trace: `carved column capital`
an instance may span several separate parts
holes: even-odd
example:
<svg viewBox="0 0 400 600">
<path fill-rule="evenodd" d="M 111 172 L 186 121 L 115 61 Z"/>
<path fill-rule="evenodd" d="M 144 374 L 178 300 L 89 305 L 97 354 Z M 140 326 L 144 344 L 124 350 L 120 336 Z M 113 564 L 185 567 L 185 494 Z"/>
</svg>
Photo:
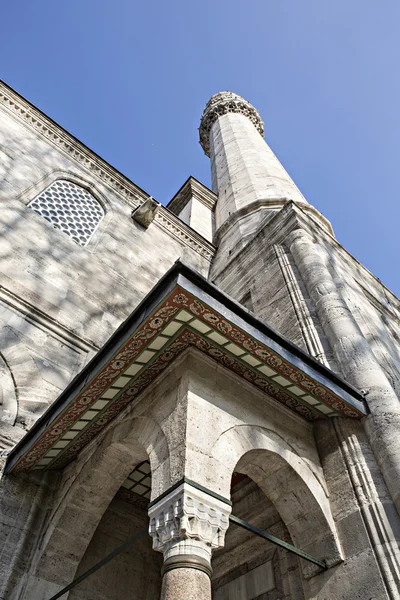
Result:
<svg viewBox="0 0 400 600">
<path fill-rule="evenodd" d="M 212 550 L 223 547 L 225 534 L 229 524 L 230 505 L 191 485 L 185 481 L 149 508 L 149 532 L 153 539 L 153 548 L 158 551 L 163 552 L 165 564 L 178 564 L 180 567 L 185 560 L 192 567 L 211 572 L 210 565 Z"/>
<path fill-rule="evenodd" d="M 228 113 L 238 113 L 248 117 L 262 137 L 264 134 L 264 124 L 259 113 L 250 103 L 240 96 L 231 92 L 221 92 L 215 95 L 210 99 L 205 108 L 202 116 L 199 131 L 200 139 L 200 143 L 206 155 L 210 157 L 210 151 L 209 136 L 212 125 L 219 117 Z"/>
</svg>

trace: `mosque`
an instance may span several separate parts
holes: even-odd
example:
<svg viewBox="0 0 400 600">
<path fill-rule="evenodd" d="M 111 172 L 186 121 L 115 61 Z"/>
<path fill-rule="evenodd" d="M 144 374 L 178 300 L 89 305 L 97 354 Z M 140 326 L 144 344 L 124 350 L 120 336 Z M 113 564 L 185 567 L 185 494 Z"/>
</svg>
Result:
<svg viewBox="0 0 400 600">
<path fill-rule="evenodd" d="M 0 600 L 395 600 L 400 600 L 400 301 L 341 245 L 330 222 L 305 199 L 264 139 L 264 124 L 258 111 L 245 99 L 231 92 L 216 93 L 206 105 L 199 125 L 200 145 L 211 162 L 212 190 L 190 176 L 166 208 L 3 82 L 0 86 L 0 341 L 0 451 L 2 467 L 0 486 Z"/>
</svg>

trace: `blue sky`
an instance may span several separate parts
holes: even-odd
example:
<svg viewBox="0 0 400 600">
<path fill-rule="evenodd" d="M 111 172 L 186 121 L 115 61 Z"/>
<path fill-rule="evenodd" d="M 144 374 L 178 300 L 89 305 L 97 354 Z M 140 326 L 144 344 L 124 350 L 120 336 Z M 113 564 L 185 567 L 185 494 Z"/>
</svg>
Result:
<svg viewBox="0 0 400 600">
<path fill-rule="evenodd" d="M 399 296 L 400 292 L 400 272 L 398 266 L 400 127 L 400 1 L 394 0 L 256 0 L 149 1 L 142 3 L 125 0 L 71 0 L 67 3 L 48 0 L 7 0 L 3 3 L 0 24 L 0 77 L 161 202 L 166 203 L 190 174 L 210 186 L 209 162 L 199 146 L 197 129 L 204 105 L 215 92 L 228 89 L 242 95 L 258 108 L 265 122 L 266 139 L 311 204 L 315 205 L 332 223 L 339 241 Z"/>
</svg>

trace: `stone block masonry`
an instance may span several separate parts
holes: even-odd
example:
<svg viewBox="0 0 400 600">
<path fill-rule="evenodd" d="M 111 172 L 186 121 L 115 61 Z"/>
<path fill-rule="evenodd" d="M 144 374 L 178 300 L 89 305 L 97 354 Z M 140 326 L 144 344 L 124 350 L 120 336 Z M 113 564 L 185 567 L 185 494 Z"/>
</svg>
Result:
<svg viewBox="0 0 400 600">
<path fill-rule="evenodd" d="M 0 600 L 48 600 L 138 530 L 148 529 L 150 534 L 69 592 L 70 600 L 129 600 L 134 597 L 151 600 L 400 600 L 400 400 L 400 301 L 340 245 L 327 219 L 308 203 L 263 138 L 264 124 L 258 112 L 248 101 L 230 92 L 217 93 L 205 107 L 200 126 L 200 143 L 211 161 L 213 192 L 191 176 L 165 208 L 6 85 L 0 84 L 0 455 L 7 468 L 0 482 Z M 230 513 L 318 559 L 313 564 L 229 523 Z M 159 282 L 179 258 L 198 273 L 179 263 Z"/>
</svg>

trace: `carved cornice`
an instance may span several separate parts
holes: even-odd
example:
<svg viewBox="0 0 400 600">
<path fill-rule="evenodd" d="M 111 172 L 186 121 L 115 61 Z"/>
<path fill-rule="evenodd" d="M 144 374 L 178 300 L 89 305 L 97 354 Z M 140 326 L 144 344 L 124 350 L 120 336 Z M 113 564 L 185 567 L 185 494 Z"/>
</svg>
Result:
<svg viewBox="0 0 400 600">
<path fill-rule="evenodd" d="M 218 229 L 213 237 L 217 247 L 220 243 L 222 237 L 228 233 L 240 220 L 248 215 L 263 209 L 271 211 L 280 211 L 285 207 L 289 205 L 300 207 L 303 211 L 309 215 L 323 228 L 331 235 L 335 235 L 329 221 L 314 207 L 306 202 L 294 201 L 289 197 L 280 197 L 282 198 L 263 199 L 257 200 L 247 205 L 230 215 Z M 260 229 L 264 229 L 264 223 L 262 222 Z"/>
<path fill-rule="evenodd" d="M 210 151 L 209 136 L 211 128 L 215 121 L 221 116 L 230 113 L 234 113 L 241 114 L 248 117 L 262 137 L 264 134 L 264 124 L 258 111 L 247 101 L 240 96 L 231 92 L 226 91 L 218 93 L 211 98 L 207 104 L 202 115 L 199 129 L 200 143 L 206 155 L 210 157 Z"/>
<path fill-rule="evenodd" d="M 167 211 L 160 208 L 155 217 L 154 222 L 164 229 L 174 237 L 178 239 L 194 250 L 210 262 L 214 256 L 216 249 L 212 244 L 207 242 L 200 234 L 198 234 L 185 225 L 181 220 L 176 217 L 172 220 L 167 212 Z"/>
<path fill-rule="evenodd" d="M 163 552 L 165 557 L 174 544 L 179 544 L 179 553 L 193 553 L 194 547 L 199 552 L 200 548 L 199 543 L 203 546 L 205 551 L 211 556 L 211 550 L 223 547 L 225 535 L 229 525 L 229 515 L 232 509 L 228 504 L 184 482 L 150 507 L 149 512 L 150 525 L 149 532 L 153 539 L 153 548 L 158 551 Z M 178 543 L 188 541 L 190 542 L 186 545 Z"/>
<path fill-rule="evenodd" d="M 382 300 L 378 298 L 373 294 L 363 285 L 358 280 L 354 280 L 361 289 L 363 293 L 376 310 L 380 313 L 382 317 L 387 317 L 392 320 L 396 323 L 399 323 L 400 319 L 400 314 L 399 309 L 390 304 L 390 308 L 384 304 L 383 304 Z M 377 289 L 374 291 L 379 295 L 379 290 Z M 385 295 L 385 300 L 388 301 L 388 299 Z M 398 298 L 395 298 L 397 301 L 398 303 Z"/>
<path fill-rule="evenodd" d="M 0 103 L 12 114 L 45 138 L 71 159 L 87 170 L 118 194 L 121 199 L 134 209 L 151 197 L 131 181 L 125 177 L 69 133 L 22 97 L 0 80 Z M 160 207 L 155 223 L 169 233 L 181 243 L 189 247 L 205 258 L 210 262 L 215 252 L 215 248 L 199 235 L 197 235 L 164 207 Z"/>
</svg>

